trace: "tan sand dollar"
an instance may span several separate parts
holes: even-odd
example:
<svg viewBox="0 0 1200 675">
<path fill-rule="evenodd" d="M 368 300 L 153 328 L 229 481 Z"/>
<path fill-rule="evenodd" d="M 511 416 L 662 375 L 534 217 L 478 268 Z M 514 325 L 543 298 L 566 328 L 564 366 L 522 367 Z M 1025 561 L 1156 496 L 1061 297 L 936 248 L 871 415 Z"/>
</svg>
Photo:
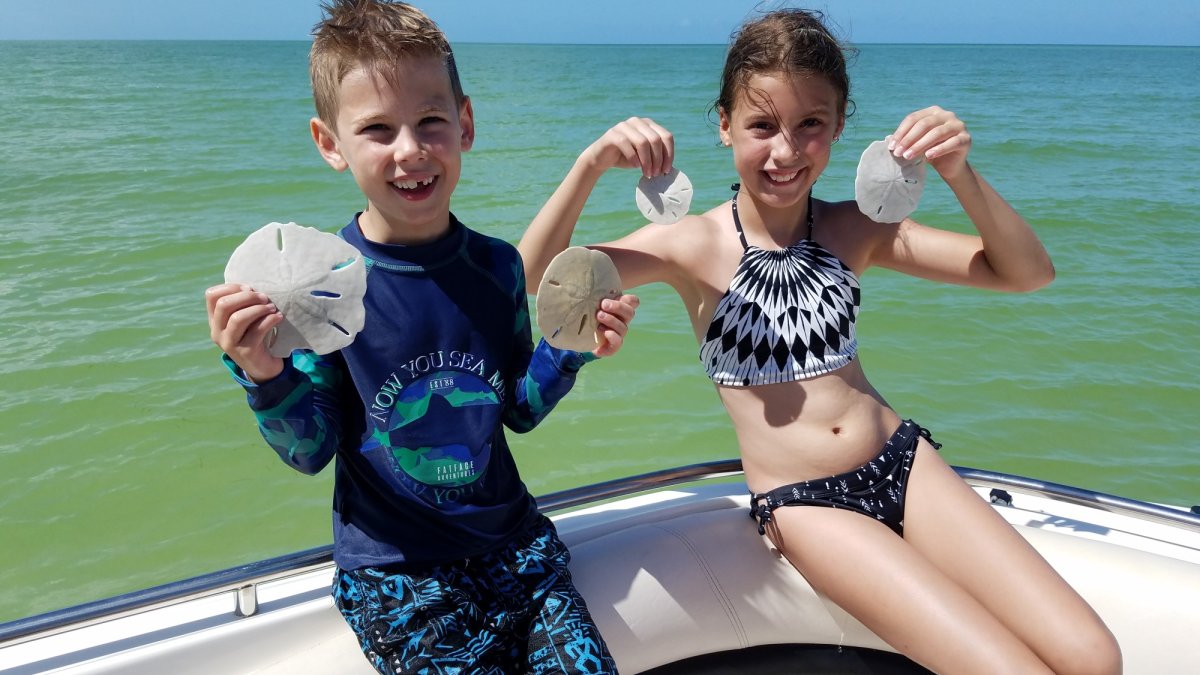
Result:
<svg viewBox="0 0 1200 675">
<path fill-rule="evenodd" d="M 278 308 L 284 319 L 268 342 L 270 354 L 283 358 L 296 349 L 310 349 L 319 354 L 327 354 L 349 345 L 363 326 L 365 318 L 363 299 L 366 288 L 366 261 L 356 248 L 335 235 L 292 223 L 270 223 L 251 234 L 235 249 L 225 268 L 225 282 L 244 284 L 267 295 Z"/>
<path fill-rule="evenodd" d="M 582 247 L 570 247 L 558 254 L 547 268 L 538 289 L 536 302 L 537 324 L 549 344 L 557 348 L 583 352 L 592 351 L 600 345 L 596 335 L 598 323 L 596 316 L 601 300 L 608 298 L 615 299 L 622 295 L 620 276 L 610 258 L 604 253 Z"/>
</svg>

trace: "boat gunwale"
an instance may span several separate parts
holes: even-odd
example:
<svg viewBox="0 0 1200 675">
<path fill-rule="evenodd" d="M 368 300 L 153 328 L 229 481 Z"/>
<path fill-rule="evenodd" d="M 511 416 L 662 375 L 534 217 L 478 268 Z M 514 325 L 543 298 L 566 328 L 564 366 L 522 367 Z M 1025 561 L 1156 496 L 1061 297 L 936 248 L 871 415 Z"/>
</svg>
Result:
<svg viewBox="0 0 1200 675">
<path fill-rule="evenodd" d="M 332 564 L 333 545 L 317 547 L 69 607 L 0 624 L 0 649 L 74 630 L 196 600 L 232 593 L 254 592 L 258 585 L 301 576 Z M 973 487 L 1000 488 L 1097 509 L 1200 533 L 1200 515 L 1177 508 L 1004 473 L 954 466 L 954 470 Z M 742 474 L 742 465 L 739 459 L 725 459 L 676 467 L 554 492 L 536 499 L 542 512 L 557 512 L 684 483 L 695 483 Z"/>
</svg>

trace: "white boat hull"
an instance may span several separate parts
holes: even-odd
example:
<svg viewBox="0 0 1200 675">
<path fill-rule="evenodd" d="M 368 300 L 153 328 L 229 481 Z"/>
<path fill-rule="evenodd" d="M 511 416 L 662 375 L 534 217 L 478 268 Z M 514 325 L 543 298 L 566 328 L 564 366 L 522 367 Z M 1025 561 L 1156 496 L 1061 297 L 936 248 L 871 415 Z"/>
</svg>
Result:
<svg viewBox="0 0 1200 675">
<path fill-rule="evenodd" d="M 728 481 L 661 490 L 553 516 L 573 554 L 572 573 L 623 673 L 637 673 L 698 656 L 772 645 L 828 645 L 891 652 L 892 648 L 810 586 L 755 530 L 742 482 Z M 155 603 L 80 620 L 50 620 L 44 626 L 0 625 L 0 672 L 17 674 L 52 672 L 77 674 L 244 673 L 372 673 L 328 595 L 333 564 L 322 561 Z M 1012 506 L 995 506 L 1097 610 L 1121 643 L 1127 673 L 1200 673 L 1200 522 L 1170 522 L 1097 504 L 1079 504 L 1038 494 L 1014 494 Z M 989 485 L 976 488 L 986 500 Z"/>
</svg>

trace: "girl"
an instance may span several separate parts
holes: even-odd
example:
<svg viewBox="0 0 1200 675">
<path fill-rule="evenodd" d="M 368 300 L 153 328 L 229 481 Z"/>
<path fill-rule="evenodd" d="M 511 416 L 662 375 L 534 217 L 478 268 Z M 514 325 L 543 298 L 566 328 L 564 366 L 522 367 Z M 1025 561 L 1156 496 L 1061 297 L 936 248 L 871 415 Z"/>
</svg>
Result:
<svg viewBox="0 0 1200 675">
<path fill-rule="evenodd" d="M 1033 291 L 1053 281 L 1053 265 L 1035 233 L 966 161 L 972 138 L 956 115 L 935 106 L 909 114 L 897 127 L 888 146 L 898 158 L 924 157 L 951 189 L 979 234 L 967 235 L 925 227 L 912 220 L 880 225 L 865 217 L 854 202 L 831 203 L 813 199 L 811 192 L 843 127 L 850 93 L 842 47 L 813 12 L 781 9 L 742 26 L 729 49 L 717 102 L 720 140 L 731 151 L 738 178 L 733 198 L 706 213 L 669 225 L 649 225 L 611 243 L 594 246 L 612 258 L 627 288 L 658 281 L 672 285 L 688 309 L 702 362 L 734 424 L 757 525 L 808 581 L 902 653 L 938 673 L 1116 673 L 1122 668 L 1119 646 L 1097 615 L 1024 539 L 975 494 L 939 456 L 929 431 L 898 415 L 868 381 L 856 355 L 855 323 L 859 306 L 859 277 L 873 264 L 941 282 L 1014 292 Z M 613 127 L 585 150 L 519 242 L 531 288 L 536 288 L 550 259 L 569 245 L 572 229 L 599 177 L 610 168 L 640 168 L 647 177 L 668 172 L 673 162 L 673 137 L 651 120 L 632 118 Z"/>
</svg>

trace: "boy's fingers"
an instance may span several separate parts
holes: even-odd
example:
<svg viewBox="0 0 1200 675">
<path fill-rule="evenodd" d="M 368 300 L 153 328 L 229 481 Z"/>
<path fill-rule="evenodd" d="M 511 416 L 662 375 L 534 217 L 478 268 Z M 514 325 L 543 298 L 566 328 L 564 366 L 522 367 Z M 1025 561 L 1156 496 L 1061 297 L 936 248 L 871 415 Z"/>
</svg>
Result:
<svg viewBox="0 0 1200 675">
<path fill-rule="evenodd" d="M 242 288 L 237 284 L 225 283 L 207 288 L 204 294 L 206 306 L 209 315 L 211 316 L 217 303 L 221 298 L 233 293 L 238 292 Z"/>
<path fill-rule="evenodd" d="M 601 344 L 593 353 L 599 357 L 611 356 L 618 351 L 623 344 L 623 336 L 613 331 L 603 329 L 600 333 Z"/>
<path fill-rule="evenodd" d="M 625 323 L 631 322 L 640 303 L 638 296 L 626 294 L 617 299 L 606 299 L 601 302 L 600 307 L 600 311 L 611 313 Z"/>
<path fill-rule="evenodd" d="M 241 345 L 245 347 L 255 347 L 263 344 L 271 331 L 282 322 L 283 316 L 277 312 L 273 312 L 262 317 L 250 324 L 248 329 L 242 338 Z"/>
<path fill-rule="evenodd" d="M 626 334 L 628 330 L 628 323 L 624 320 L 617 316 L 604 311 L 597 311 L 597 319 L 602 328 L 609 332 L 614 332 L 620 335 Z"/>
<path fill-rule="evenodd" d="M 273 303 L 263 304 L 254 304 L 238 307 L 226 315 L 222 311 L 221 303 L 218 303 L 217 313 L 211 326 L 212 338 L 226 353 L 231 349 L 257 344 L 252 334 L 256 331 L 262 334 L 256 340 L 260 342 L 267 330 L 276 326 L 283 318 Z M 267 322 L 267 327 L 263 328 L 261 322 Z"/>
</svg>

